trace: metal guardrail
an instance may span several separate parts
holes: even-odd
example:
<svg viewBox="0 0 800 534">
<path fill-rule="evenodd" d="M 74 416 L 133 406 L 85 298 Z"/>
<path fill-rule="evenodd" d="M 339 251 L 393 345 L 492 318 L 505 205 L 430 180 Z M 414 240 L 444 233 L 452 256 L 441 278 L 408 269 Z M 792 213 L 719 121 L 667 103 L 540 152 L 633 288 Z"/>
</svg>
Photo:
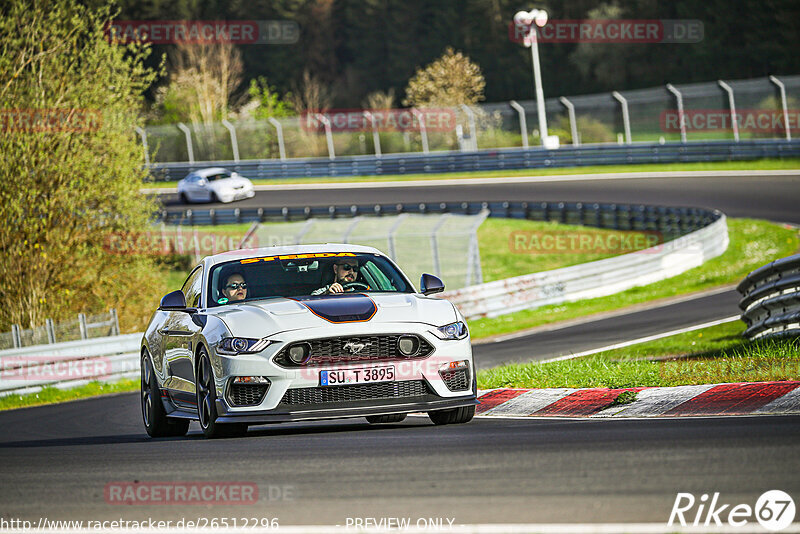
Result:
<svg viewBox="0 0 800 534">
<path fill-rule="evenodd" d="M 570 202 L 506 202 L 454 202 L 407 204 L 395 203 L 268 208 L 249 208 L 166 211 L 161 211 L 161 220 L 166 223 L 180 225 L 208 225 L 274 221 L 295 221 L 313 218 L 348 218 L 367 215 L 397 215 L 405 213 L 436 214 L 448 213 L 474 215 L 489 209 L 489 217 L 524 219 L 554 222 L 620 230 L 650 230 L 662 232 L 667 237 L 682 235 L 709 225 L 718 218 L 718 212 L 700 208 Z"/>
<path fill-rule="evenodd" d="M 242 161 L 213 161 L 189 163 L 169 163 L 151 164 L 149 168 L 155 181 L 176 181 L 197 169 L 219 166 L 234 170 L 251 179 L 377 175 L 393 175 L 540 168 L 625 164 L 697 162 L 800 157 L 800 140 L 765 139 L 742 141 L 711 141 L 684 143 L 640 143 L 621 145 L 594 145 L 566 146 L 552 151 L 540 147 L 489 149 L 470 152 L 411 153 L 337 157 L 334 161 L 328 158 L 246 160 Z"/>
<path fill-rule="evenodd" d="M 526 309 L 610 295 L 637 286 L 645 285 L 678 275 L 703 263 L 721 254 L 727 249 L 729 241 L 725 216 L 715 211 L 716 220 L 708 225 L 676 239 L 644 250 L 593 262 L 496 281 L 443 293 L 442 297 L 454 303 L 468 320 L 486 317 L 492 317 Z"/>
<path fill-rule="evenodd" d="M 82 385 L 95 380 L 111 382 L 126 377 L 138 376 L 139 370 L 139 355 L 142 333 L 123 335 L 20 348 L 0 351 L 0 395 L 33 393 L 46 386 L 66 388 Z"/>
<path fill-rule="evenodd" d="M 742 311 L 741 319 L 748 326 L 743 335 L 750 339 L 783 335 L 800 336 L 800 253 L 789 257 L 776 260 L 753 271 L 736 288 L 742 296 L 739 306 Z"/>
</svg>

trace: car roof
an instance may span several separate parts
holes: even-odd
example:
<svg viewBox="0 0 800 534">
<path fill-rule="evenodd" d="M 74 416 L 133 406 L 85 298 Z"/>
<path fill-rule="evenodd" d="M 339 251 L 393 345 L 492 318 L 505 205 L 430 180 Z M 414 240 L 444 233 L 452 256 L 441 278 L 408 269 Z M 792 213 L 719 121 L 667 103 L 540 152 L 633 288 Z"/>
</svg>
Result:
<svg viewBox="0 0 800 534">
<path fill-rule="evenodd" d="M 205 261 L 208 268 L 220 263 L 237 260 L 269 256 L 299 254 L 320 253 L 334 253 L 345 252 L 374 254 L 385 256 L 380 250 L 368 246 L 338 243 L 325 243 L 323 244 L 311 244 L 254 248 L 229 251 L 207 257 Z"/>
</svg>

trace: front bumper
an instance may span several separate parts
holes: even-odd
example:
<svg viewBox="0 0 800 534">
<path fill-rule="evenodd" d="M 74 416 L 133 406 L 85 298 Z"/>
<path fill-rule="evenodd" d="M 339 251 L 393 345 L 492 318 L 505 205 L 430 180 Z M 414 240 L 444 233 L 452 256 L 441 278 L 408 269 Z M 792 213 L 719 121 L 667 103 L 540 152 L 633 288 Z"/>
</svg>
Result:
<svg viewBox="0 0 800 534">
<path fill-rule="evenodd" d="M 434 349 L 428 357 L 416 360 L 361 362 L 346 362 L 316 367 L 288 369 L 275 364 L 273 358 L 286 346 L 296 341 L 331 336 L 330 328 L 309 329 L 287 332 L 272 337 L 276 342 L 260 353 L 234 356 L 215 355 L 212 359 L 217 385 L 217 411 L 221 422 L 273 422 L 349 417 L 445 409 L 478 404 L 474 392 L 474 370 L 470 340 L 440 340 L 430 333 L 431 326 L 417 323 L 383 323 L 378 333 L 373 325 L 351 325 L 345 335 L 352 336 L 398 333 L 422 336 Z M 346 369 L 393 365 L 396 375 L 393 381 L 335 386 L 321 386 L 319 372 L 325 370 Z M 233 378 L 239 376 L 264 376 L 270 381 L 267 391 L 258 403 L 244 406 L 231 404 L 230 388 Z M 451 390 L 439 371 L 443 365 L 462 360 L 468 361 L 469 385 L 463 389 Z"/>
</svg>

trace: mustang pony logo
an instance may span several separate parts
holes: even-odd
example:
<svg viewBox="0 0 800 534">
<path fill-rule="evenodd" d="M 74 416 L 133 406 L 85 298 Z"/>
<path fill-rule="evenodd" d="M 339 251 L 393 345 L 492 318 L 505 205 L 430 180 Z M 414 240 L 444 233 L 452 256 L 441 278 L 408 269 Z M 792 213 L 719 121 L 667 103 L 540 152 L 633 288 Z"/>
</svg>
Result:
<svg viewBox="0 0 800 534">
<path fill-rule="evenodd" d="M 372 344 L 371 342 L 361 343 L 352 341 L 348 341 L 343 347 L 344 350 L 349 352 L 354 355 L 360 353 L 363 349 Z"/>
</svg>

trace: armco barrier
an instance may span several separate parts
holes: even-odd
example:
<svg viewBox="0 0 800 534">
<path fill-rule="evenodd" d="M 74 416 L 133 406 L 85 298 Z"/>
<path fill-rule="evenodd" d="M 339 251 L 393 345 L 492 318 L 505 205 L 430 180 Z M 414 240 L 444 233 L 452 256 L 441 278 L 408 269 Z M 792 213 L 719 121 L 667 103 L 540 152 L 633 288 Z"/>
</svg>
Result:
<svg viewBox="0 0 800 534">
<path fill-rule="evenodd" d="M 490 317 L 541 306 L 610 295 L 636 286 L 648 284 L 680 274 L 722 254 L 727 248 L 729 242 L 725 215 L 718 214 L 716 221 L 705 227 L 666 243 L 640 251 L 593 262 L 496 281 L 443 293 L 442 297 L 453 302 L 467 319 Z"/>
<path fill-rule="evenodd" d="M 742 314 L 741 318 L 747 326 L 744 336 L 751 339 L 781 335 L 800 335 L 800 253 L 774 261 L 751 272 L 736 288 L 743 296 L 739 304 Z"/>
<path fill-rule="evenodd" d="M 393 175 L 535 168 L 571 167 L 576 166 L 659 163 L 700 162 L 800 157 L 800 140 L 764 139 L 766 140 L 712 141 L 684 143 L 638 143 L 621 145 L 607 144 L 600 145 L 566 146 L 551 151 L 540 147 L 524 148 L 487 149 L 470 152 L 409 153 L 343 157 L 276 160 L 213 161 L 189 163 L 184 162 L 152 164 L 149 168 L 154 181 L 177 181 L 196 169 L 219 166 L 234 170 L 251 179 L 377 175 Z"/>
<path fill-rule="evenodd" d="M 37 391 L 45 386 L 55 386 L 61 388 L 78 386 L 94 380 L 105 381 L 113 381 L 123 378 L 139 375 L 139 359 L 142 334 L 136 333 L 109 337 L 27 347 L 0 351 L 0 396 L 12 393 L 23 393 Z"/>
</svg>

